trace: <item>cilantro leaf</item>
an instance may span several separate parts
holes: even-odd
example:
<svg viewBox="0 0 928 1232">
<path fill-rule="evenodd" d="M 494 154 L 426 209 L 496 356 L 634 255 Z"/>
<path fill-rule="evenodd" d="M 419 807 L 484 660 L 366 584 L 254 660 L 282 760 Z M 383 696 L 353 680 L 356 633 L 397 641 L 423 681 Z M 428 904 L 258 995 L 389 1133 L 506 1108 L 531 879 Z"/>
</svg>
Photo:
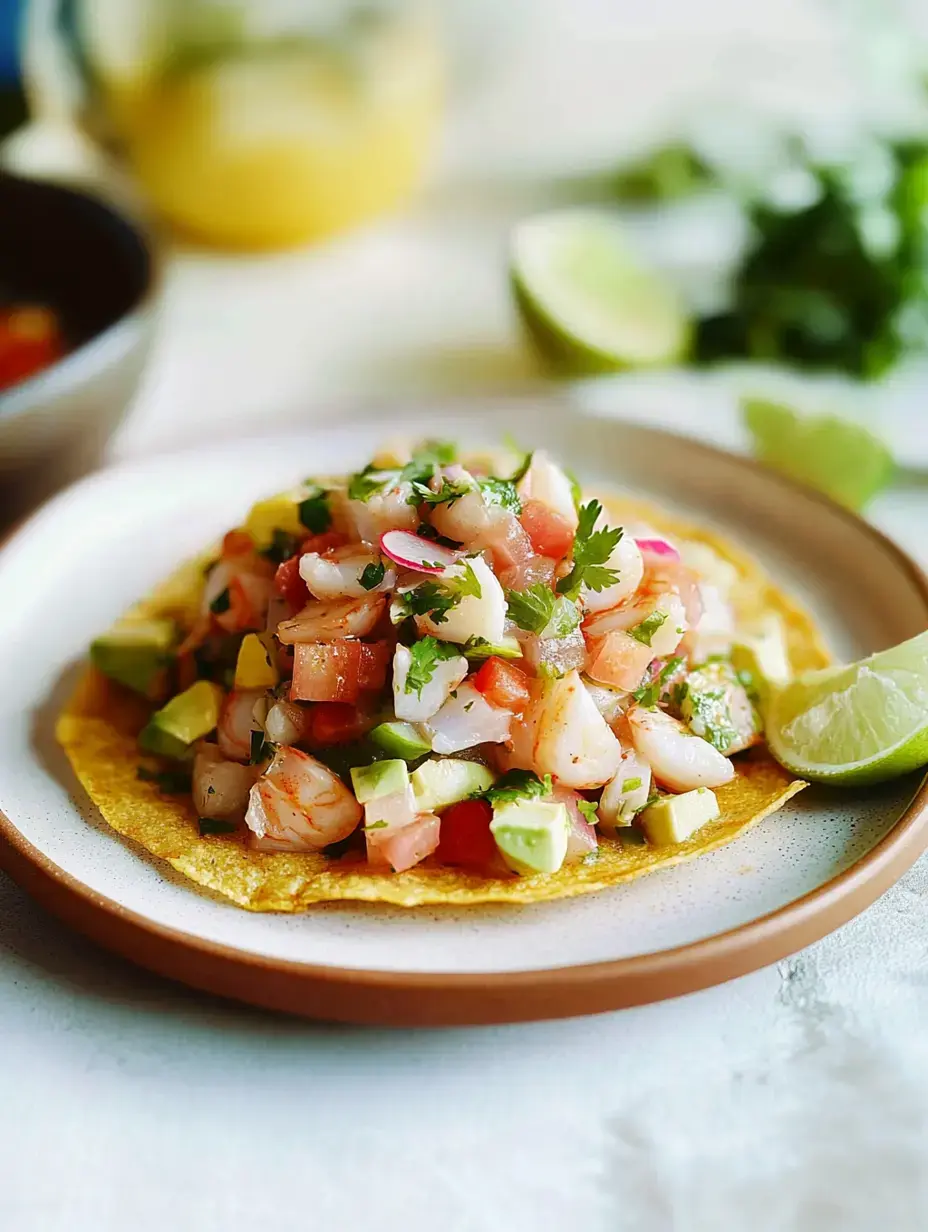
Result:
<svg viewBox="0 0 928 1232">
<path fill-rule="evenodd" d="M 522 512 L 522 503 L 517 491 L 515 484 L 512 480 L 493 478 L 479 479 L 479 488 L 487 505 L 497 505 L 517 515 Z"/>
<path fill-rule="evenodd" d="M 622 781 L 621 787 L 622 793 L 632 792 L 641 788 L 643 781 L 641 777 L 632 777 Z"/>
<path fill-rule="evenodd" d="M 668 681 L 679 669 L 684 664 L 684 659 L 680 657 L 674 657 L 669 659 L 657 675 L 652 680 L 633 691 L 632 695 L 639 704 L 647 708 L 653 708 L 658 705 Z M 675 685 L 671 695 L 677 690 L 687 686 Z"/>
<path fill-rule="evenodd" d="M 524 657 L 521 648 L 514 640 L 510 643 L 493 643 L 483 637 L 471 636 L 462 646 L 462 653 L 469 659 L 478 661 L 493 657 L 504 659 L 518 659 Z"/>
<path fill-rule="evenodd" d="M 595 802 L 583 799 L 577 800 L 577 807 L 589 825 L 596 825 L 598 821 L 597 810 L 597 805 Z"/>
<path fill-rule="evenodd" d="M 440 534 L 433 526 L 426 522 L 420 522 L 415 532 L 418 537 L 427 539 L 440 545 L 456 550 L 461 547 L 460 541 L 454 540 Z"/>
<path fill-rule="evenodd" d="M 603 510 L 600 502 L 594 499 L 578 510 L 578 523 L 573 550 L 573 566 L 570 573 L 557 583 L 558 593 L 576 599 L 584 585 L 595 591 L 600 591 L 620 580 L 618 570 L 604 567 L 624 534 L 621 528 L 610 528 L 594 529 Z"/>
<path fill-rule="evenodd" d="M 435 582 L 426 582 L 415 588 L 405 592 L 397 593 L 391 606 L 391 618 L 395 624 L 411 616 L 428 616 L 436 624 L 444 623 L 447 619 L 447 612 L 456 606 L 460 601 L 460 596 L 449 592 Z"/>
<path fill-rule="evenodd" d="M 348 499 L 365 502 L 388 486 L 395 483 L 399 476 L 399 472 L 395 470 L 383 470 L 369 465 L 361 471 L 350 476 L 347 489 Z"/>
<path fill-rule="evenodd" d="M 273 757 L 276 751 L 276 745 L 266 739 L 264 731 L 258 730 L 252 730 L 250 734 L 250 746 L 249 765 L 256 765 L 268 758 Z"/>
<path fill-rule="evenodd" d="M 655 633 L 665 624 L 668 618 L 668 614 L 659 610 L 654 610 L 643 620 L 639 624 L 628 629 L 628 634 L 637 641 L 642 644 L 650 647 Z"/>
<path fill-rule="evenodd" d="M 419 443 L 413 452 L 413 459 L 426 457 L 432 459 L 440 465 L 451 465 L 457 460 L 458 454 L 457 446 L 455 442 L 438 439 L 428 439 Z"/>
<path fill-rule="evenodd" d="M 566 637 L 579 627 L 580 621 L 580 616 L 575 602 L 563 595 L 557 597 L 551 618 L 541 634 L 544 640 L 559 639 Z"/>
<path fill-rule="evenodd" d="M 456 646 L 440 641 L 430 635 L 413 644 L 410 648 L 411 659 L 405 683 L 405 692 L 410 693 L 415 692 L 421 697 L 422 690 L 431 680 L 439 662 L 459 657 L 460 651 Z"/>
<path fill-rule="evenodd" d="M 407 502 L 414 505 L 425 504 L 432 506 L 446 503 L 450 506 L 473 489 L 472 483 L 466 479 L 453 481 L 443 477 L 440 488 L 437 492 L 427 485 L 417 480 L 412 481 L 412 493 Z"/>
<path fill-rule="evenodd" d="M 521 628 L 529 632 L 540 634 L 550 621 L 554 612 L 556 597 L 553 591 L 544 583 L 539 582 L 524 590 L 506 590 L 507 617 Z"/>
<path fill-rule="evenodd" d="M 513 769 L 504 774 L 486 791 L 478 794 L 492 805 L 515 802 L 521 800 L 546 797 L 554 790 L 551 776 L 547 775 L 542 779 L 532 771 Z"/>
<path fill-rule="evenodd" d="M 385 575 L 385 566 L 382 560 L 376 563 L 369 563 L 362 572 L 359 580 L 362 587 L 366 590 L 371 591 L 383 582 Z"/>
<path fill-rule="evenodd" d="M 302 540 L 297 536 L 281 529 L 273 529 L 271 544 L 259 553 L 274 564 L 279 565 L 296 554 Z"/>
<path fill-rule="evenodd" d="M 301 524 L 314 534 L 320 534 L 328 530 L 332 522 L 332 516 L 328 501 L 328 493 L 318 485 L 311 485 L 307 491 L 305 498 L 299 503 L 298 514 Z"/>
<path fill-rule="evenodd" d="M 518 484 L 531 467 L 533 456 L 533 452 L 525 452 L 520 464 L 509 480 L 514 484 Z"/>
<path fill-rule="evenodd" d="M 465 562 L 463 571 L 460 575 L 444 580 L 444 586 L 461 597 L 469 596 L 479 598 L 483 597 L 480 583 L 473 568 L 469 562 Z"/>
</svg>

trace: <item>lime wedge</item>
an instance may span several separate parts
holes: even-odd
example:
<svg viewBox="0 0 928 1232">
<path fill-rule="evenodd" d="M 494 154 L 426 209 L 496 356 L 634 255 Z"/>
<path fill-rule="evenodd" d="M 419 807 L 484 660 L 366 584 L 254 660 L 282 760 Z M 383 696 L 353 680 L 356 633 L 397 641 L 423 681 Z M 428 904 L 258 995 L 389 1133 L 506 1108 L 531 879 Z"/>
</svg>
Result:
<svg viewBox="0 0 928 1232">
<path fill-rule="evenodd" d="M 878 653 L 855 664 L 831 667 L 798 677 L 773 697 L 767 714 L 767 742 L 772 753 L 787 769 L 806 779 L 844 785 L 872 784 L 897 777 L 928 763 L 928 631 L 896 647 Z"/>
<path fill-rule="evenodd" d="M 884 443 L 865 428 L 833 416 L 803 417 L 783 405 L 759 399 L 746 399 L 742 405 L 743 420 L 753 438 L 755 456 L 766 464 L 799 481 L 824 492 L 838 502 L 854 510 L 859 510 L 892 480 L 895 468 L 893 459 Z"/>
<path fill-rule="evenodd" d="M 564 374 L 582 375 L 628 368 L 668 365 L 680 359 L 686 352 L 690 334 L 688 321 L 671 287 L 656 272 L 643 268 L 634 258 L 619 220 L 603 211 L 572 209 L 535 216 L 516 225 L 511 238 L 511 278 L 516 301 L 527 329 L 543 357 Z"/>
</svg>

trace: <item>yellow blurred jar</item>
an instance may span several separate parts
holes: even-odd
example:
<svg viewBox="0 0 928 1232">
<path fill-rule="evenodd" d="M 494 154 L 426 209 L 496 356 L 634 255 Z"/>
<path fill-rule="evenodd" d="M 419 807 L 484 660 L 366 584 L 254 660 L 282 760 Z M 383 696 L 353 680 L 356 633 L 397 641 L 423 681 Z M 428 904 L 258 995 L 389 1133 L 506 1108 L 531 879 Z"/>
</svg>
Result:
<svg viewBox="0 0 928 1232">
<path fill-rule="evenodd" d="M 98 107 L 152 203 L 173 224 L 201 240 L 225 246 L 255 248 L 287 246 L 322 237 L 391 209 L 410 195 L 421 176 L 438 129 L 443 89 L 442 57 L 436 24 L 423 6 L 400 3 L 322 3 L 312 0 L 78 0 L 76 37 L 88 65 Z"/>
</svg>

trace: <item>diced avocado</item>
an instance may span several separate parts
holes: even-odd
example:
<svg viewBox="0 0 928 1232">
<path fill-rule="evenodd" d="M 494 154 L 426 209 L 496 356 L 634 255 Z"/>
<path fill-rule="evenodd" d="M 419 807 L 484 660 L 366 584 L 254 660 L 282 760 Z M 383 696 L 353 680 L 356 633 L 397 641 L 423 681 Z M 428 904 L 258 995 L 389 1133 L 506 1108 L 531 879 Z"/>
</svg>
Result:
<svg viewBox="0 0 928 1232">
<path fill-rule="evenodd" d="M 363 805 L 370 801 L 405 791 L 410 783 L 406 762 L 398 759 L 392 759 L 352 768 L 350 772 L 356 798 Z"/>
<path fill-rule="evenodd" d="M 139 736 L 139 744 L 146 751 L 163 756 L 180 759 L 188 756 L 195 741 L 209 734 L 216 727 L 224 694 L 221 687 L 209 681 L 200 680 L 173 698 L 162 708 L 153 714 Z"/>
<path fill-rule="evenodd" d="M 308 533 L 300 518 L 300 505 L 306 494 L 301 487 L 258 501 L 251 509 L 245 522 L 244 529 L 252 536 L 259 550 L 265 549 L 272 544 L 274 530 L 280 530 L 302 538 Z"/>
<path fill-rule="evenodd" d="M 702 787 L 679 795 L 663 797 L 640 813 L 638 819 L 650 843 L 656 846 L 666 846 L 684 842 L 703 826 L 721 815 L 715 793 L 708 788 Z"/>
<path fill-rule="evenodd" d="M 481 638 L 471 638 L 462 646 L 463 652 L 468 659 L 477 661 L 493 657 L 505 659 L 517 659 L 523 657 L 522 647 L 516 638 L 503 637 L 500 641 L 494 643 Z"/>
<path fill-rule="evenodd" d="M 547 803 L 532 799 L 507 803 L 495 807 L 489 828 L 506 863 L 514 872 L 524 875 L 556 872 L 562 865 L 567 853 L 569 826 L 567 810 L 564 804 Z"/>
<path fill-rule="evenodd" d="M 487 767 L 467 760 L 451 758 L 441 759 L 430 759 L 417 768 L 410 777 L 419 811 L 437 813 L 451 805 L 491 786 L 495 777 Z"/>
<path fill-rule="evenodd" d="M 756 741 L 759 730 L 758 718 L 746 690 L 739 680 L 731 662 L 719 659 L 708 661 L 689 673 L 684 684 L 674 696 L 678 698 L 681 715 L 693 733 L 704 739 L 726 756 L 749 747 Z"/>
<path fill-rule="evenodd" d="M 732 652 L 732 660 L 736 670 L 749 673 L 757 686 L 762 698 L 767 690 L 765 686 L 779 687 L 788 683 L 793 674 L 790 662 L 783 623 L 776 613 L 771 612 L 739 630 Z"/>
<path fill-rule="evenodd" d="M 236 690 L 253 690 L 274 688 L 279 682 L 280 677 L 270 637 L 266 634 L 248 633 L 242 640 L 239 650 L 235 669 L 234 686 Z"/>
<path fill-rule="evenodd" d="M 423 738 L 414 724 L 400 721 L 393 721 L 380 724 L 369 733 L 371 741 L 388 752 L 408 761 L 415 760 L 431 751 L 431 744 L 427 739 Z"/>
<path fill-rule="evenodd" d="M 169 661 L 177 633 L 174 621 L 153 619 L 149 620 L 127 620 L 118 623 L 90 645 L 91 663 L 107 676 L 143 695 L 151 696 L 156 692 L 163 669 Z"/>
</svg>

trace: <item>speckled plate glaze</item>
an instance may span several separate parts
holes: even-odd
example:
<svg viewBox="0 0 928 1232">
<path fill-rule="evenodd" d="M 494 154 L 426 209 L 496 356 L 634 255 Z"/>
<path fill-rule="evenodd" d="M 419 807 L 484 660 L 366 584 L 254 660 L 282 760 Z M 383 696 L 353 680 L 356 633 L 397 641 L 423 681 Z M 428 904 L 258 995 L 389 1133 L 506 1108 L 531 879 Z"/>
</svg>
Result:
<svg viewBox="0 0 928 1232">
<path fill-rule="evenodd" d="M 0 842 L 0 863 L 51 910 L 101 943 L 166 975 L 229 996 L 315 1017 L 398 1024 L 508 1021 L 595 1012 L 689 992 L 773 962 L 841 925 L 884 891 L 928 845 L 926 794 L 912 779 L 867 793 L 841 794 L 812 789 L 732 845 L 687 864 L 587 898 L 529 907 L 401 910 L 337 904 L 294 917 L 249 914 L 198 890 L 113 834 L 94 813 L 53 742 L 52 724 L 89 640 L 184 558 L 240 518 L 255 497 L 312 473 L 358 468 L 385 436 L 442 434 L 476 445 L 497 441 L 505 430 L 527 444 L 548 446 L 588 482 L 645 496 L 737 539 L 813 611 L 837 656 L 856 657 L 903 639 L 928 626 L 928 583 L 911 560 L 863 521 L 741 459 L 662 433 L 570 413 L 561 406 L 536 400 L 433 407 L 406 413 L 393 408 L 297 437 L 244 441 L 113 469 L 83 481 L 40 511 L 0 552 Z"/>
</svg>

